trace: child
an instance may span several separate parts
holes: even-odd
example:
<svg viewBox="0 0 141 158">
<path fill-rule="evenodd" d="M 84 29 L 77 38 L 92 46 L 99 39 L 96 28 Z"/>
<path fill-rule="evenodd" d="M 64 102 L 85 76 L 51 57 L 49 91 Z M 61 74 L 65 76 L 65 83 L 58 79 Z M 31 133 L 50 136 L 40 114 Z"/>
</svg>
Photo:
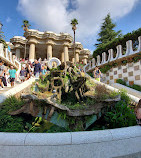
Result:
<svg viewBox="0 0 141 158">
<path fill-rule="evenodd" d="M 14 81 L 16 77 L 16 70 L 12 68 L 14 67 L 12 66 L 11 65 L 9 72 L 10 77 L 11 87 L 15 86 L 14 85 Z"/>
<path fill-rule="evenodd" d="M 45 66 L 42 66 L 41 71 L 42 75 L 46 75 L 47 74 L 47 70 L 43 67 Z"/>
<path fill-rule="evenodd" d="M 22 70 L 20 72 L 20 76 L 19 77 L 22 83 L 23 82 L 25 81 L 26 71 L 24 67 L 22 67 Z"/>
</svg>

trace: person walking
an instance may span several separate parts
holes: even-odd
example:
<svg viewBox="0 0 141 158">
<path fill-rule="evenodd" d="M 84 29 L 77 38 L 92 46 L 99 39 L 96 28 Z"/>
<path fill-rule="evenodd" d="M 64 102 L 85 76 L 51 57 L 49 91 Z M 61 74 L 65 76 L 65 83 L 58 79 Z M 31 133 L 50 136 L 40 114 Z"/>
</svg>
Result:
<svg viewBox="0 0 141 158">
<path fill-rule="evenodd" d="M 3 88 L 3 81 L 1 80 L 3 80 L 5 68 L 1 60 L 0 62 L 0 81 L 1 91 Z"/>
<path fill-rule="evenodd" d="M 30 77 L 30 69 L 31 69 L 29 64 L 26 64 L 26 69 L 25 67 L 26 75 L 26 79 L 27 81 Z"/>
<path fill-rule="evenodd" d="M 37 79 L 41 73 L 41 64 L 36 60 L 35 59 L 34 71 L 34 75 Z"/>
<path fill-rule="evenodd" d="M 10 77 L 11 87 L 15 86 L 14 85 L 15 78 L 17 77 L 16 74 L 16 70 L 12 67 L 14 66 L 11 66 L 9 72 Z"/>
<path fill-rule="evenodd" d="M 22 67 L 22 69 L 19 74 L 19 79 L 22 81 L 20 82 L 24 82 L 25 81 L 26 71 L 24 67 Z"/>
<path fill-rule="evenodd" d="M 96 80 L 100 82 L 101 72 L 98 67 L 95 67 L 95 69 L 93 73 L 93 75 L 95 79 Z"/>
</svg>

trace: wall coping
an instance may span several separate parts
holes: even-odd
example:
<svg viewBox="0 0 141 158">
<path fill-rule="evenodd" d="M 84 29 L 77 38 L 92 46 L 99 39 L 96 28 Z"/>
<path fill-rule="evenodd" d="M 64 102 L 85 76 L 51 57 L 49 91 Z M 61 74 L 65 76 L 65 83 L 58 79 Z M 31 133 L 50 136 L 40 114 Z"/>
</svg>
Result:
<svg viewBox="0 0 141 158">
<path fill-rule="evenodd" d="M 102 130 L 95 131 L 75 132 L 54 133 L 10 133 L 0 132 L 0 146 L 45 146 L 70 145 L 89 144 L 96 143 L 109 142 L 113 141 L 124 140 L 132 138 L 134 138 L 138 139 L 138 137 L 141 137 L 141 127 L 139 126 L 130 126 L 132 127 L 127 127 L 114 129 Z"/>
</svg>

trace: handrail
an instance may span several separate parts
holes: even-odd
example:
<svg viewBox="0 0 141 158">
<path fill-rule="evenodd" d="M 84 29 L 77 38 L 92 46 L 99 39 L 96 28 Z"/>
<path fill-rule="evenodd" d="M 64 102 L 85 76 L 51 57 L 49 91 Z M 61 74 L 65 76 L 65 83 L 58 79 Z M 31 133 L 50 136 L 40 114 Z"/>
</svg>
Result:
<svg viewBox="0 0 141 158">
<path fill-rule="evenodd" d="M 117 60 L 121 60 L 128 57 L 132 56 L 141 52 L 141 36 L 139 36 L 138 39 L 138 44 L 139 42 L 137 50 L 134 51 L 133 48 L 133 44 L 132 40 L 128 40 L 126 43 L 126 50 L 125 54 L 123 54 L 123 50 L 122 45 L 118 45 L 116 48 L 117 52 L 116 50 L 116 57 L 113 56 L 114 52 L 113 49 L 109 49 L 108 52 L 108 57 L 106 60 L 107 55 L 106 52 L 103 52 L 102 55 L 102 60 L 99 54 L 96 58 L 98 59 L 96 61 L 94 57 L 91 61 L 90 60 L 86 67 L 85 68 L 88 66 L 90 67 L 85 71 L 89 71 L 95 68 L 95 66 L 101 66 L 107 63 L 109 63 Z"/>
</svg>

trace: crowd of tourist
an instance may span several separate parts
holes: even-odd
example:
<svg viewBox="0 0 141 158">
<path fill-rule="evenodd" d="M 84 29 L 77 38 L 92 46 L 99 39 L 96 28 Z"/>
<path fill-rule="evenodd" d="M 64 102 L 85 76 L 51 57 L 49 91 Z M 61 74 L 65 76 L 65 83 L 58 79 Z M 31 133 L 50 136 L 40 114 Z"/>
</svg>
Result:
<svg viewBox="0 0 141 158">
<path fill-rule="evenodd" d="M 9 86 L 13 87 L 15 82 L 15 81 L 19 81 L 20 79 L 20 82 L 23 82 L 29 79 L 30 78 L 34 77 L 38 78 L 40 74 L 41 75 L 46 75 L 49 71 L 49 67 L 48 69 L 47 63 L 45 60 L 43 63 L 43 61 L 39 59 L 40 60 L 35 60 L 32 64 L 30 61 L 21 59 L 20 58 L 21 66 L 22 67 L 20 72 L 18 76 L 16 72 L 16 71 L 13 66 L 8 67 L 7 65 L 6 67 L 2 61 L 0 61 L 0 90 L 3 90 L 4 87 L 11 87 Z"/>
<path fill-rule="evenodd" d="M 21 58 L 19 60 L 21 64 L 21 69 L 19 73 L 17 75 L 16 71 L 13 66 L 7 67 L 1 60 L 0 63 L 0 90 L 3 90 L 4 87 L 13 87 L 15 82 L 16 81 L 20 81 L 21 83 L 29 79 L 34 77 L 38 78 L 41 75 L 46 75 L 50 71 L 47 64 L 48 63 L 47 59 L 42 60 L 41 58 L 40 58 L 32 63 L 27 59 L 25 60 Z M 80 66 L 78 68 L 83 74 L 83 68 Z"/>
</svg>

